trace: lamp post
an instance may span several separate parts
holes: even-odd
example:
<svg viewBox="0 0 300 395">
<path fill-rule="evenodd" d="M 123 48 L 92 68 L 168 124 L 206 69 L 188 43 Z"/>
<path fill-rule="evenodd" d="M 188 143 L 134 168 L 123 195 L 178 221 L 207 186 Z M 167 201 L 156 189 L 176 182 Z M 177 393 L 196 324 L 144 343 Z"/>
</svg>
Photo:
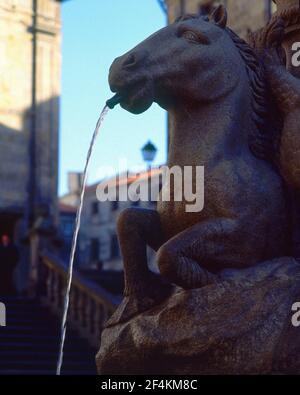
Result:
<svg viewBox="0 0 300 395">
<path fill-rule="evenodd" d="M 157 153 L 157 149 L 151 141 L 148 141 L 148 142 L 141 150 L 143 158 L 143 159 L 147 164 L 148 170 L 151 170 L 151 165 L 155 158 Z"/>
<path fill-rule="evenodd" d="M 300 66 L 296 66 L 292 64 L 292 59 L 295 49 L 293 49 L 293 45 L 298 42 L 300 43 L 300 0 L 273 0 L 277 6 L 277 15 L 283 19 L 285 23 L 285 36 L 282 44 L 286 54 L 286 64 L 287 68 L 295 77 L 300 78 Z"/>
</svg>

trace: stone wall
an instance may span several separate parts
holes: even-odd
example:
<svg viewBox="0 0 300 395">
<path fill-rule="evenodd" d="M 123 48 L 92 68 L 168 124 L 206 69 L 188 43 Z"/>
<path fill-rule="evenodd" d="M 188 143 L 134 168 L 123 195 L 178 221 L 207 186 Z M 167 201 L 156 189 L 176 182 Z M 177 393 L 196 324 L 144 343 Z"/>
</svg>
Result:
<svg viewBox="0 0 300 395">
<path fill-rule="evenodd" d="M 227 0 L 227 5 L 229 18 L 228 23 L 231 28 L 237 33 L 242 36 L 246 35 L 248 30 L 255 31 L 265 25 L 268 20 L 270 16 L 270 0 Z"/>
<path fill-rule="evenodd" d="M 275 11 L 275 6 L 271 0 L 222 0 L 218 1 L 215 1 L 215 4 L 223 4 L 227 7 L 229 18 L 229 26 L 239 34 L 244 37 L 246 36 L 248 29 L 252 30 L 256 30 L 264 25 L 267 20 L 269 19 L 271 10 Z M 201 0 L 165 0 L 168 7 L 169 21 L 172 22 L 182 13 L 198 13 L 201 4 Z"/>
<path fill-rule="evenodd" d="M 32 0 L 0 0 L 0 118 L 0 178 L 1 182 L 0 205 L 0 210 L 24 209 L 27 203 L 28 193 L 28 180 L 30 173 L 29 141 L 31 129 L 32 65 L 33 54 L 32 37 L 32 22 L 33 18 L 32 5 Z M 55 211 L 55 204 L 57 192 L 58 119 L 60 87 L 60 4 L 54 0 L 38 0 L 37 37 L 37 59 L 36 92 L 37 106 L 36 117 L 37 127 L 36 146 L 36 179 L 37 201 L 50 204 L 51 209 Z"/>
</svg>

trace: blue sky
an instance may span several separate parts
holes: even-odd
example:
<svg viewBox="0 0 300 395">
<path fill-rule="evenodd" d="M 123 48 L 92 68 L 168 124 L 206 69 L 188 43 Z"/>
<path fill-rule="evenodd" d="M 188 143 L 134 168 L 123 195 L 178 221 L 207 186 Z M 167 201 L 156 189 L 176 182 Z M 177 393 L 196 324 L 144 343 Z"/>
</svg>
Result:
<svg viewBox="0 0 300 395">
<path fill-rule="evenodd" d="M 155 31 L 164 26 L 166 22 L 165 17 L 156 0 L 73 0 L 65 2 L 62 6 L 63 40 L 62 49 L 63 58 L 62 79 L 61 114 L 60 137 L 60 171 L 59 194 L 67 192 L 67 171 L 82 171 L 92 133 L 99 114 L 106 100 L 112 96 L 107 82 L 109 66 L 115 58 L 126 52 Z M 150 139 L 159 149 L 155 164 L 162 164 L 166 158 L 166 113 L 155 104 L 146 113 L 136 116 L 129 113 L 119 107 L 108 113 L 99 137 L 90 168 L 89 184 L 98 181 L 102 176 L 101 166 L 108 166 L 116 167 L 120 158 L 127 159 L 130 170 L 145 168 L 141 155 L 140 148 Z"/>
</svg>

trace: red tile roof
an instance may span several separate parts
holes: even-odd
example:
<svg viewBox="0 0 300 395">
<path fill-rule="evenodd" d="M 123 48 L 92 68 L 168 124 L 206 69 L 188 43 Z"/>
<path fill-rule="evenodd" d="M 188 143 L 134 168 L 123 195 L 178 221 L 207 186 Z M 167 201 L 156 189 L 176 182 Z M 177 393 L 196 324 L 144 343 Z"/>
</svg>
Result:
<svg viewBox="0 0 300 395">
<path fill-rule="evenodd" d="M 69 213 L 76 213 L 77 209 L 76 207 L 63 203 L 59 203 L 59 210 L 60 212 Z"/>
<path fill-rule="evenodd" d="M 129 174 L 126 178 L 126 175 L 116 175 L 116 176 L 111 178 L 111 179 L 104 180 L 97 183 L 91 185 L 86 188 L 86 192 L 93 192 L 97 190 L 98 185 L 104 183 L 108 185 L 114 185 L 119 186 L 133 183 L 134 181 L 139 180 L 147 179 L 154 176 L 158 175 L 162 173 L 162 170 L 159 168 L 155 168 L 138 174 L 131 175 Z"/>
</svg>

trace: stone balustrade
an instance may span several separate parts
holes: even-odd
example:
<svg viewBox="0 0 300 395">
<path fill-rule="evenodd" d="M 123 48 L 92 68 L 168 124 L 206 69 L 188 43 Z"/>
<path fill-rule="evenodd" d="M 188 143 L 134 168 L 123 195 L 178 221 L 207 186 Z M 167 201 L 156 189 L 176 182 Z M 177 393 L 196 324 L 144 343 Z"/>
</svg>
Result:
<svg viewBox="0 0 300 395">
<path fill-rule="evenodd" d="M 110 316 L 120 302 L 120 298 L 112 295 L 96 284 L 83 278 L 75 269 L 73 276 L 72 287 L 70 297 L 70 302 L 68 318 L 68 325 L 79 332 L 82 337 L 86 338 L 93 347 L 99 347 L 100 343 L 100 336 L 104 323 Z M 65 287 L 67 279 L 67 266 L 57 257 L 45 251 L 40 257 L 38 289 L 38 295 L 41 302 L 49 308 L 55 315 L 62 316 L 64 301 Z"/>
</svg>

